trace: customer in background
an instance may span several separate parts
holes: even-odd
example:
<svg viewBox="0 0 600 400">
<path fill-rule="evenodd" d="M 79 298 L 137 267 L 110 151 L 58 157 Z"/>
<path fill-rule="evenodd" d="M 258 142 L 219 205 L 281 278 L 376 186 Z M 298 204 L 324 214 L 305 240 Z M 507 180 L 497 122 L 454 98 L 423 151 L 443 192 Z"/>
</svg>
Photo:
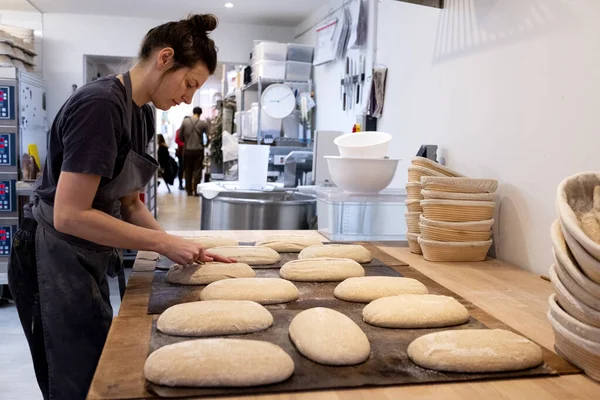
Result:
<svg viewBox="0 0 600 400">
<path fill-rule="evenodd" d="M 199 107 L 193 108 L 193 116 L 183 120 L 181 128 L 181 138 L 185 144 L 184 151 L 184 165 L 186 189 L 188 196 L 197 195 L 197 186 L 201 181 L 204 157 L 204 136 L 208 128 L 207 122 L 200 119 L 203 110 Z"/>
<path fill-rule="evenodd" d="M 167 189 L 170 191 L 169 185 L 173 185 L 176 175 L 177 177 L 178 167 L 177 163 L 170 155 L 168 146 L 162 134 L 158 134 L 157 137 L 158 148 L 157 151 L 158 162 L 161 170 L 162 176 L 167 186 Z"/>
<path fill-rule="evenodd" d="M 181 138 L 181 129 L 177 129 L 175 136 L 175 141 L 177 145 L 176 154 L 179 169 L 178 170 L 179 190 L 185 190 L 183 185 L 184 163 L 183 158 L 184 160 L 184 150 L 185 144 Z M 188 115 L 184 119 L 190 118 Z"/>
</svg>

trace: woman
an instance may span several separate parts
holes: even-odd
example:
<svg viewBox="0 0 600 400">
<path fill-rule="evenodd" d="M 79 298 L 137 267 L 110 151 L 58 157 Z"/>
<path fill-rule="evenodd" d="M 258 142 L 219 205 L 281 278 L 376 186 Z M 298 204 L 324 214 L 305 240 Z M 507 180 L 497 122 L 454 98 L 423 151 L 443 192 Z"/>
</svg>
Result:
<svg viewBox="0 0 600 400">
<path fill-rule="evenodd" d="M 39 385 L 45 399 L 83 399 L 86 395 L 110 326 L 113 313 L 109 300 L 107 272 L 113 276 L 120 270 L 122 262 L 117 248 L 155 251 L 180 264 L 215 260 L 231 261 L 203 252 L 200 245 L 165 233 L 139 198 L 139 192 L 156 172 L 158 163 L 144 151 L 154 130 L 152 110 L 146 103 L 151 102 L 162 111 L 182 102 L 189 104 L 195 91 L 200 88 L 216 68 L 217 58 L 215 44 L 206 33 L 216 29 L 217 21 L 213 15 L 194 15 L 185 20 L 167 23 L 152 29 L 147 33 L 141 46 L 138 63 L 128 72 L 122 75 L 98 79 L 81 88 L 68 99 L 55 118 L 49 138 L 47 160 L 42 178 L 38 181 L 35 200 L 25 211 L 25 219 L 14 239 L 9 269 L 9 283 L 30 348 Z"/>
</svg>

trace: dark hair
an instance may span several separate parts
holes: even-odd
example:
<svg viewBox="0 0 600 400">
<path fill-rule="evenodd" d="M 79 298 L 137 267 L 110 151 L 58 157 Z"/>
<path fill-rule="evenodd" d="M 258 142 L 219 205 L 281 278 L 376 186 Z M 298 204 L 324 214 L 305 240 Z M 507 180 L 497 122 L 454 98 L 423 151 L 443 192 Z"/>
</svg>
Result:
<svg viewBox="0 0 600 400">
<path fill-rule="evenodd" d="M 202 115 L 203 110 L 199 107 L 195 107 L 193 110 L 193 114 L 196 115 Z"/>
<path fill-rule="evenodd" d="M 157 143 L 158 145 L 165 144 L 166 144 L 166 142 L 164 136 L 161 134 L 157 134 Z"/>
<path fill-rule="evenodd" d="M 203 62 L 212 75 L 217 67 L 217 49 L 214 42 L 207 34 L 217 28 L 218 22 L 217 17 L 211 14 L 194 14 L 183 20 L 169 22 L 151 29 L 145 36 L 140 49 L 139 57 L 142 61 L 146 60 L 150 57 L 154 50 L 169 47 L 174 50 L 174 58 L 175 64 L 173 68 L 178 69 L 183 67 L 192 68 L 199 62 Z"/>
</svg>

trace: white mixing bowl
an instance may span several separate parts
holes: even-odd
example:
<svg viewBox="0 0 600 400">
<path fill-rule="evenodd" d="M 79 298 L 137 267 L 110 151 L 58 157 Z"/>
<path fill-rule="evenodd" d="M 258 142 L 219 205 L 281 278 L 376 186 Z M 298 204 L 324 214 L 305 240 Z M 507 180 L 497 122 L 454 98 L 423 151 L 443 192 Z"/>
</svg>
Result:
<svg viewBox="0 0 600 400">
<path fill-rule="evenodd" d="M 326 156 L 331 176 L 334 183 L 340 188 L 346 192 L 356 194 L 372 194 L 377 193 L 388 187 L 392 181 L 396 172 L 399 161 L 399 159 L 379 159 L 349 158 L 337 156 Z"/>
<path fill-rule="evenodd" d="M 383 132 L 360 132 L 342 135 L 336 138 L 334 142 L 338 147 L 341 156 L 343 157 L 384 159 L 383 158 L 387 155 L 389 144 L 392 138 L 391 134 Z"/>
</svg>

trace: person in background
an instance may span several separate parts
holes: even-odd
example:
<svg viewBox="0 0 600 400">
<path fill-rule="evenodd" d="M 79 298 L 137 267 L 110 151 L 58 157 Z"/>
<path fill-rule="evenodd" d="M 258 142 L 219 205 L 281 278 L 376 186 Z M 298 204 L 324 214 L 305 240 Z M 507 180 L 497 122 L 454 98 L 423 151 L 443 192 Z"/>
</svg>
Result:
<svg viewBox="0 0 600 400">
<path fill-rule="evenodd" d="M 178 165 L 179 169 L 178 170 L 179 190 L 185 190 L 183 185 L 184 163 L 184 148 L 185 144 L 181 138 L 181 129 L 177 129 L 175 136 L 175 141 L 177 145 L 176 154 L 178 161 Z M 188 115 L 184 119 L 190 118 Z"/>
<path fill-rule="evenodd" d="M 178 167 L 176 162 L 170 155 L 168 146 L 162 134 L 158 134 L 157 137 L 158 148 L 157 151 L 158 162 L 162 171 L 162 176 L 168 186 L 173 184 L 178 171 Z"/>
<path fill-rule="evenodd" d="M 200 119 L 203 110 L 199 107 L 193 108 L 193 116 L 184 120 L 180 129 L 181 133 L 181 138 L 184 143 L 184 165 L 186 189 L 188 196 L 197 195 L 197 186 L 201 181 L 203 168 L 204 154 L 204 136 L 208 129 L 208 125 L 206 121 Z"/>
<path fill-rule="evenodd" d="M 149 30 L 142 42 L 138 61 L 131 70 L 120 75 L 101 78 L 82 86 L 63 105 L 54 120 L 48 137 L 47 158 L 42 177 L 34 185 L 33 202 L 24 208 L 24 218 L 13 239 L 8 270 L 9 285 L 30 350 L 39 387 L 45 400 L 85 400 L 113 318 L 107 274 L 114 277 L 123 269 L 119 248 L 157 252 L 178 264 L 187 265 L 195 262 L 232 261 L 204 251 L 201 244 L 165 232 L 138 195 L 155 174 L 159 163 L 145 151 L 155 131 L 154 114 L 150 102 L 158 109 L 166 110 L 181 103 L 191 104 L 194 94 L 215 71 L 217 64 L 217 48 L 208 34 L 218 26 L 216 16 L 208 14 L 198 14 L 179 21 L 168 22 Z"/>
</svg>

